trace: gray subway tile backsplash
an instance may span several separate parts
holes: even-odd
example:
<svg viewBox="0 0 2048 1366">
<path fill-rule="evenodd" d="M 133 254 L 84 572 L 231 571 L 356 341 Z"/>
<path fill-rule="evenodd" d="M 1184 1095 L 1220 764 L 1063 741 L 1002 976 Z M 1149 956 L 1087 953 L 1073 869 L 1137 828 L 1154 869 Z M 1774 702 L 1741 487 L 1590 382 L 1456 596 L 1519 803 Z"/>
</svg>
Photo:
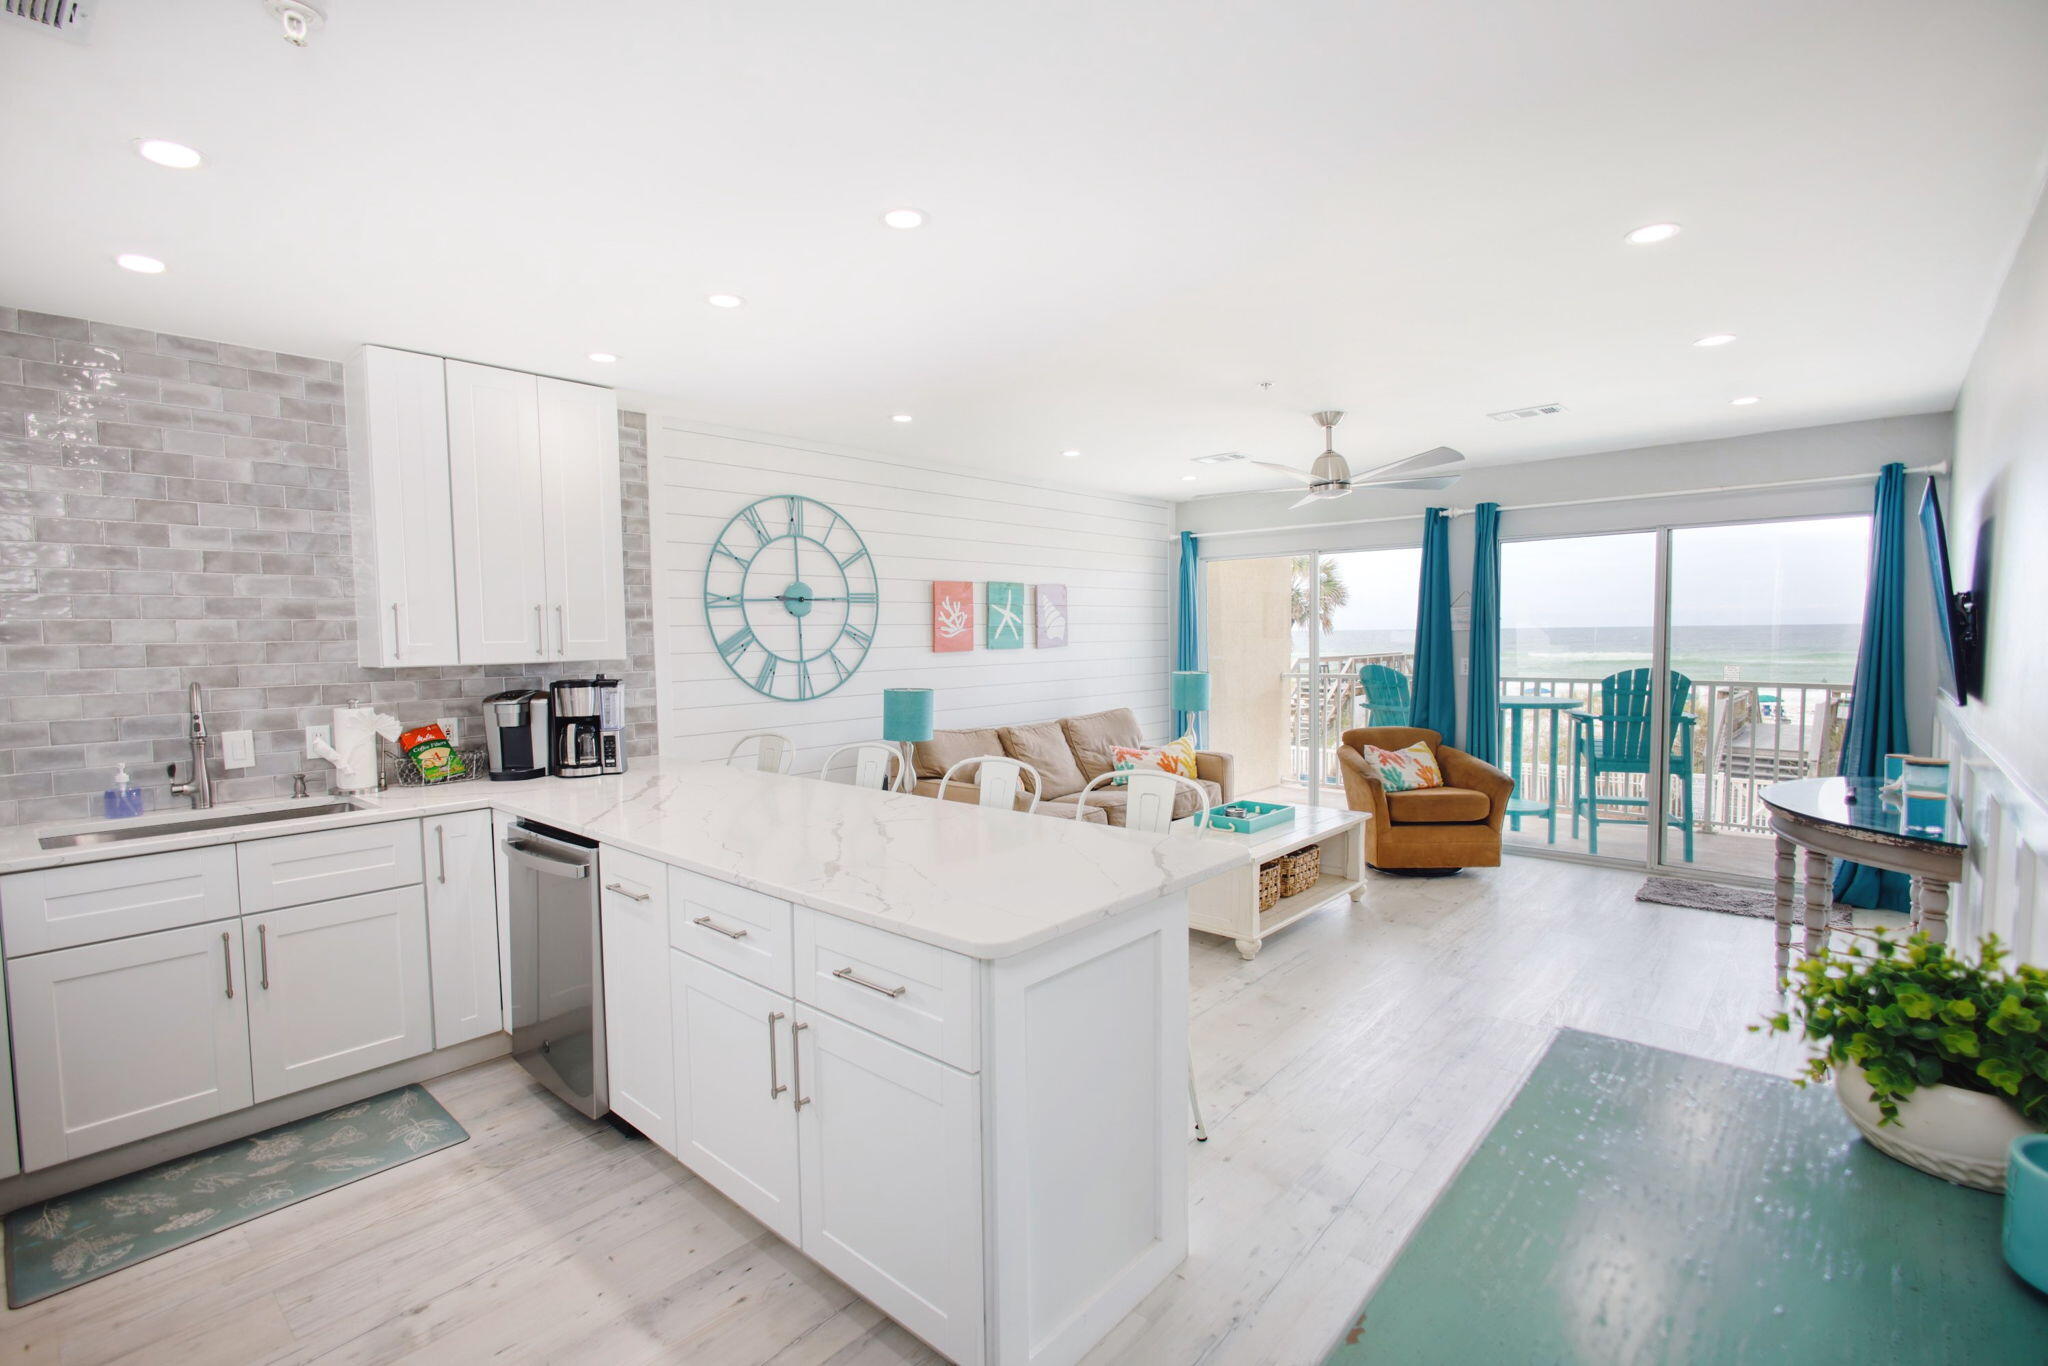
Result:
<svg viewBox="0 0 2048 1366">
<path fill-rule="evenodd" d="M 302 730 L 349 701 L 375 702 L 410 725 L 452 715 L 464 721 L 464 743 L 480 743 L 480 698 L 545 680 L 510 667 L 364 670 L 355 663 L 342 369 L 338 362 L 0 306 L 0 822 L 84 818 L 122 761 L 158 807 L 175 806 L 162 766 L 185 760 L 185 687 L 195 681 L 206 689 L 211 729 L 256 731 L 257 767 L 217 774 L 224 801 L 288 795 L 297 770 L 323 781 L 325 765 L 303 758 Z M 646 757 L 656 746 L 645 418 L 621 413 L 622 481 L 630 660 L 624 674 L 631 754 Z M 547 677 L 593 671 L 588 662 L 560 664 Z"/>
</svg>

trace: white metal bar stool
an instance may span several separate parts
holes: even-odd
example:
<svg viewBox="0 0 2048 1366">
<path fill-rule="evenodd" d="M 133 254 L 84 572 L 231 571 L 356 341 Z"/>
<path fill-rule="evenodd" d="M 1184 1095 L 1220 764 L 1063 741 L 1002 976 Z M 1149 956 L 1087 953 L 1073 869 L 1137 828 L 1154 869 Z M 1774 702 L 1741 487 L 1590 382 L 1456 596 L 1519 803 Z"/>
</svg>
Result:
<svg viewBox="0 0 2048 1366">
<path fill-rule="evenodd" d="M 753 767 L 759 771 L 786 775 L 791 772 L 796 747 L 790 738 L 780 732 L 762 731 L 743 736 L 732 746 L 725 761 L 726 766 L 742 768 Z M 751 762 L 742 757 L 750 743 L 755 744 Z"/>
<path fill-rule="evenodd" d="M 901 748 L 891 742 L 867 741 L 843 745 L 832 751 L 818 770 L 818 777 L 825 781 L 834 781 L 830 774 L 843 755 L 853 754 L 854 758 L 851 786 L 885 790 L 899 790 L 907 767 Z"/>
<path fill-rule="evenodd" d="M 977 804 L 982 807 L 1015 810 L 1023 775 L 1030 774 L 1029 803 L 1024 809 L 1027 813 L 1035 811 L 1042 791 L 1042 777 L 1033 765 L 1005 756 L 983 756 L 961 760 L 950 766 L 941 777 L 937 797 L 941 802 L 947 799 L 947 786 L 962 769 L 979 766 L 974 782 L 978 790 Z"/>
</svg>

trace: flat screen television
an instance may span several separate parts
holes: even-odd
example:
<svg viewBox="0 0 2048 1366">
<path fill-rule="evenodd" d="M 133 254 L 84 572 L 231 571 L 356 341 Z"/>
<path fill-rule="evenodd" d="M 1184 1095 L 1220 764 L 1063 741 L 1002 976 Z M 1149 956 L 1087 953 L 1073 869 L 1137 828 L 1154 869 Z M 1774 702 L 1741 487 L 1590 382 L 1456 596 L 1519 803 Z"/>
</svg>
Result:
<svg viewBox="0 0 2048 1366">
<path fill-rule="evenodd" d="M 1931 575 L 1937 634 L 1937 651 L 1943 686 L 1959 706 L 1978 693 L 1980 684 L 1978 671 L 1981 654 L 1980 623 L 1977 618 L 1978 598 L 1972 591 L 1957 592 L 1952 578 L 1944 520 L 1933 479 L 1928 480 L 1918 511 Z"/>
</svg>

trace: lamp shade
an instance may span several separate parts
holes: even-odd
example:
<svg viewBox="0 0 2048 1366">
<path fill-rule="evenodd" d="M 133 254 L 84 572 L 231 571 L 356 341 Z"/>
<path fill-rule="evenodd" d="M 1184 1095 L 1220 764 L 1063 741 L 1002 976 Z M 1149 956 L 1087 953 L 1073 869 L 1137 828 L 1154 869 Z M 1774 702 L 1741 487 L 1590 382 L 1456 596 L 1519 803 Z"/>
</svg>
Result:
<svg viewBox="0 0 2048 1366">
<path fill-rule="evenodd" d="M 885 740 L 895 742 L 924 742 L 933 738 L 934 696 L 932 689 L 900 688 L 883 690 L 883 735 Z"/>
<path fill-rule="evenodd" d="M 1210 707 L 1211 693 L 1211 682 L 1209 674 L 1204 671 L 1175 671 L 1172 676 L 1172 705 L 1175 710 L 1189 712 L 1207 711 Z"/>
</svg>

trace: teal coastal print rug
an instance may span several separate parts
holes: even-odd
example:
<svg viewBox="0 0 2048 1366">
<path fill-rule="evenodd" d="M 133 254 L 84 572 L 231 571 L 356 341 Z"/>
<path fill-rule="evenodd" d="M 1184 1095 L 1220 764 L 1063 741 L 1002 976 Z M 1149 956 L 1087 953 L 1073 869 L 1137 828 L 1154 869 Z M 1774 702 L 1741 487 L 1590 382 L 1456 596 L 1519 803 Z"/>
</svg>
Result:
<svg viewBox="0 0 2048 1366">
<path fill-rule="evenodd" d="M 9 1213 L 5 1219 L 8 1305 L 16 1309 L 276 1210 L 467 1140 L 468 1134 L 423 1087 L 411 1085 Z"/>
</svg>

